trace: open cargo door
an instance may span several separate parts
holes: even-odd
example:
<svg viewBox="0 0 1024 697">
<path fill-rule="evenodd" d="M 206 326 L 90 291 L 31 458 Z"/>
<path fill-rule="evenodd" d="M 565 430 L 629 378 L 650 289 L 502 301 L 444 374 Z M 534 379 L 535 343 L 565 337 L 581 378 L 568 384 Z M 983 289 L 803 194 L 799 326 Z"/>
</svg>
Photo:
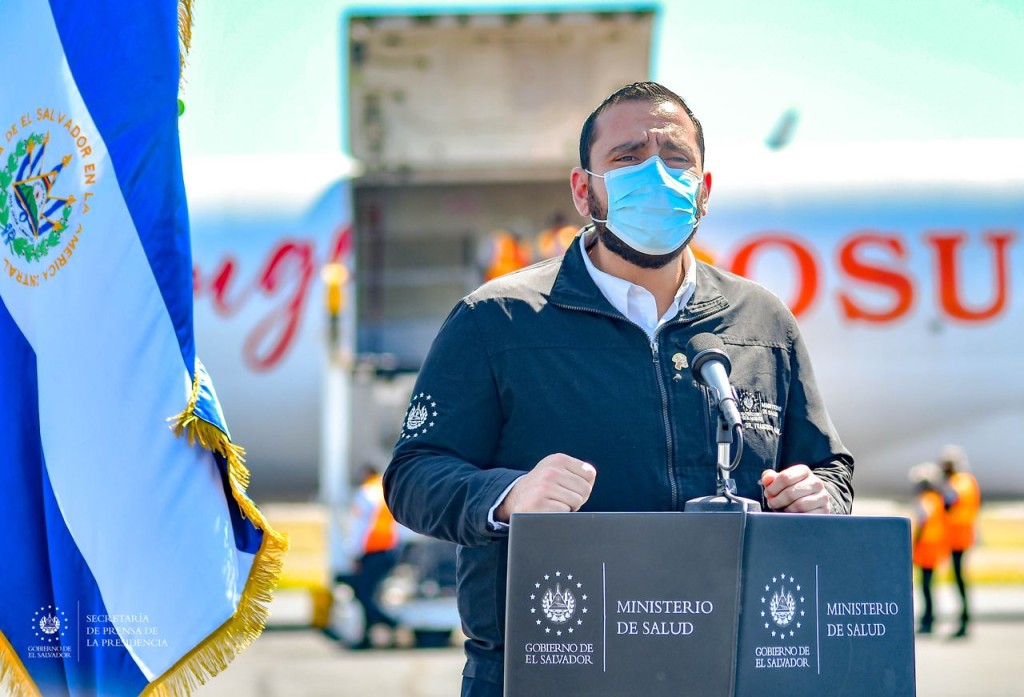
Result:
<svg viewBox="0 0 1024 697">
<path fill-rule="evenodd" d="M 400 369 L 417 370 L 437 329 L 456 301 L 482 282 L 500 239 L 515 239 L 523 262 L 539 260 L 553 252 L 539 243 L 541 234 L 554 226 L 578 226 L 584 222 L 574 210 L 569 192 L 568 173 L 578 162 L 578 133 L 588 113 L 605 97 L 623 84 L 648 78 L 656 8 L 650 5 L 623 11 L 587 11 L 449 14 L 403 14 L 394 10 L 347 14 L 344 29 L 347 40 L 347 148 L 365 167 L 365 175 L 354 184 L 359 352 L 393 354 Z"/>
</svg>

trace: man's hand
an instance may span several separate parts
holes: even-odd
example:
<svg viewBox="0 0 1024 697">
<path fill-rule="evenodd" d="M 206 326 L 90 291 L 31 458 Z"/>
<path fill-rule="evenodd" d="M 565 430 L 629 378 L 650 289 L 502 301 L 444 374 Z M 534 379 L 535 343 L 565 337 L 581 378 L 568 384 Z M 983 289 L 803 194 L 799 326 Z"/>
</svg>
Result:
<svg viewBox="0 0 1024 697">
<path fill-rule="evenodd" d="M 556 453 L 543 458 L 533 469 L 518 480 L 495 512 L 495 520 L 508 523 L 512 513 L 529 512 L 569 512 L 578 510 L 589 498 L 597 473 L 592 465 L 564 454 Z"/>
<path fill-rule="evenodd" d="M 762 474 L 761 481 L 768 506 L 771 510 L 795 513 L 804 513 L 827 514 L 831 513 L 831 499 L 822 481 L 805 465 L 799 463 L 781 471 L 765 470 Z"/>
</svg>

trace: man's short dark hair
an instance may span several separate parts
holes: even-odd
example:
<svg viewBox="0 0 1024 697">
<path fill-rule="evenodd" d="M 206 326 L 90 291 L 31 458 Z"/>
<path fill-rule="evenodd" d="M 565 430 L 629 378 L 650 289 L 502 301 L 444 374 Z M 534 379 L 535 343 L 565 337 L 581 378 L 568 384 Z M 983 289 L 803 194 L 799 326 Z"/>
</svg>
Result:
<svg viewBox="0 0 1024 697">
<path fill-rule="evenodd" d="M 596 136 L 596 120 L 605 109 L 619 103 L 629 101 L 648 101 L 656 103 L 670 102 L 681 106 L 695 125 L 702 167 L 704 163 L 705 147 L 702 126 L 682 97 L 657 82 L 635 82 L 619 89 L 606 98 L 588 117 L 584 123 L 580 136 L 579 153 L 581 166 L 585 169 L 590 169 L 590 152 Z"/>
</svg>

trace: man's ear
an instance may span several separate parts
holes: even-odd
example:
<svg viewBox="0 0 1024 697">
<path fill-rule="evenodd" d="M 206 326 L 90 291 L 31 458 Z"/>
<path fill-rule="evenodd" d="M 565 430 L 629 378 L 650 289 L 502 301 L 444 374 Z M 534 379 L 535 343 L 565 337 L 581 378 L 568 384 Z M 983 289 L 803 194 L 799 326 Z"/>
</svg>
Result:
<svg viewBox="0 0 1024 697">
<path fill-rule="evenodd" d="M 589 218 L 591 213 L 589 209 L 588 197 L 589 189 L 589 175 L 580 167 L 574 167 L 571 172 L 570 181 L 573 200 L 576 209 L 581 216 L 585 218 Z"/>
</svg>

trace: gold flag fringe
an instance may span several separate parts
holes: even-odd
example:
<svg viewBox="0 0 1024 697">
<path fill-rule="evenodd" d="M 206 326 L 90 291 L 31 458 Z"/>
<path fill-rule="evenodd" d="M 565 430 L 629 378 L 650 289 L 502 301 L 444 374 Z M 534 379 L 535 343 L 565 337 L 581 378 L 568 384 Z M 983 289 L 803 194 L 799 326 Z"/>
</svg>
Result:
<svg viewBox="0 0 1024 697">
<path fill-rule="evenodd" d="M 194 11 L 193 0 L 179 0 L 178 7 L 178 27 L 180 72 L 179 87 L 183 84 L 184 78 L 184 70 L 188 53 L 191 46 Z"/>
<path fill-rule="evenodd" d="M 240 653 L 258 638 L 266 624 L 272 592 L 282 571 L 284 556 L 288 546 L 287 538 L 272 529 L 257 507 L 245 494 L 250 475 L 244 464 L 244 450 L 230 441 L 225 433 L 196 415 L 195 408 L 199 393 L 199 371 L 196 370 L 189 402 L 185 410 L 170 420 L 174 422 L 172 428 L 177 436 L 185 435 L 190 445 L 198 443 L 203 447 L 224 457 L 228 465 L 228 477 L 234 499 L 242 514 L 263 532 L 263 541 L 255 559 L 238 607 L 233 616 L 182 658 L 166 673 L 151 683 L 142 694 L 147 697 L 176 697 L 190 694 L 226 667 Z"/>
<path fill-rule="evenodd" d="M 190 695 L 226 667 L 231 661 L 260 636 L 266 623 L 272 591 L 282 570 L 284 553 L 287 547 L 286 539 L 268 528 L 264 528 L 264 540 L 255 560 L 238 608 L 233 616 L 196 647 L 184 656 L 166 673 L 151 683 L 141 694 L 145 697 L 174 697 Z"/>
<path fill-rule="evenodd" d="M 141 694 L 149 697 L 174 697 L 189 695 L 226 667 L 243 650 L 253 643 L 261 634 L 266 623 L 273 590 L 281 573 L 288 544 L 287 538 L 274 530 L 245 493 L 249 483 L 249 473 L 244 464 L 244 449 L 230 441 L 225 433 L 197 416 L 194 412 L 199 390 L 197 371 L 187 409 L 172 419 L 176 436 L 186 434 L 190 445 L 198 441 L 201 446 L 224 457 L 228 465 L 228 476 L 232 494 L 242 514 L 264 533 L 262 544 L 255 558 L 238 607 L 232 617 L 183 657 L 169 670 L 150 684 Z M 40 692 L 17 654 L 4 635 L 0 631 L 0 694 L 10 694 L 28 697 L 42 697 Z M 187 55 L 191 47 L 194 12 L 194 0 L 178 0 L 179 71 L 179 86 L 183 83 Z"/>
<path fill-rule="evenodd" d="M 21 661 L 19 657 L 2 632 L 0 632 L 0 694 L 7 694 L 28 697 L 42 697 L 40 692 Z"/>
<path fill-rule="evenodd" d="M 224 432 L 194 414 L 199 390 L 198 369 L 188 404 L 183 413 L 171 418 L 176 436 L 186 435 L 190 446 L 198 442 L 202 447 L 222 455 L 227 461 L 229 482 L 233 497 L 242 514 L 264 533 L 262 543 L 256 555 L 238 606 L 233 616 L 184 656 L 164 674 L 152 682 L 141 694 L 147 697 L 176 697 L 190 695 L 226 667 L 240 653 L 258 638 L 266 624 L 272 592 L 282 571 L 284 556 L 288 546 L 287 538 L 271 528 L 254 503 L 245 494 L 250 475 L 244 464 L 244 449 L 230 442 Z M 0 693 L 29 697 L 42 697 L 40 692 L 17 654 L 4 635 L 0 632 Z"/>
<path fill-rule="evenodd" d="M 195 373 L 191 394 L 185 410 L 172 419 L 174 434 L 180 437 L 185 434 L 191 446 L 197 442 L 203 447 L 225 458 L 232 495 L 242 514 L 263 532 L 262 544 L 255 558 L 238 607 L 232 617 L 183 657 L 169 670 L 150 684 L 141 694 L 148 697 L 176 697 L 190 694 L 226 667 L 239 653 L 250 645 L 260 636 L 266 623 L 273 590 L 281 573 L 288 544 L 286 537 L 275 531 L 245 493 L 249 483 L 249 473 L 244 463 L 245 450 L 230 441 L 227 434 L 194 413 L 199 393 L 199 369 Z M 193 0 L 178 0 L 179 71 L 179 89 L 183 84 L 187 55 L 191 47 L 194 12 Z"/>
</svg>

